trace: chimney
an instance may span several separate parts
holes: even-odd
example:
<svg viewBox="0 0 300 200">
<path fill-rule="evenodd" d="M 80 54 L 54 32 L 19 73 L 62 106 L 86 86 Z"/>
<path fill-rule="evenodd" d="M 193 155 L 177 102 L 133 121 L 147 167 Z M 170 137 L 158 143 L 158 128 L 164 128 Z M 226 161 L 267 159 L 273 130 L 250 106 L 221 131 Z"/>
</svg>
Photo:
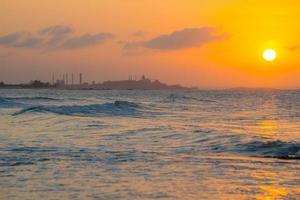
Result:
<svg viewBox="0 0 300 200">
<path fill-rule="evenodd" d="M 80 73 L 79 76 L 79 84 L 82 85 L 82 73 Z"/>
<path fill-rule="evenodd" d="M 54 74 L 52 74 L 52 85 L 54 85 L 54 81 L 55 77 L 54 79 Z"/>
</svg>

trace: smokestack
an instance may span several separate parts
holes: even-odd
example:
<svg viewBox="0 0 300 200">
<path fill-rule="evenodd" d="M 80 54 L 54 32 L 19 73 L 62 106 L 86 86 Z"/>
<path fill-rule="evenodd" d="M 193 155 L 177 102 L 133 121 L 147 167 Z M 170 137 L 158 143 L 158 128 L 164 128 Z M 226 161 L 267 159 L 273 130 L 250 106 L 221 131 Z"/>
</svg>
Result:
<svg viewBox="0 0 300 200">
<path fill-rule="evenodd" d="M 66 85 L 68 85 L 68 73 L 66 73 Z"/>
<path fill-rule="evenodd" d="M 72 72 L 72 86 L 74 83 L 74 77 Z"/>
<path fill-rule="evenodd" d="M 79 84 L 82 85 L 82 73 L 80 73 L 79 76 Z"/>
</svg>

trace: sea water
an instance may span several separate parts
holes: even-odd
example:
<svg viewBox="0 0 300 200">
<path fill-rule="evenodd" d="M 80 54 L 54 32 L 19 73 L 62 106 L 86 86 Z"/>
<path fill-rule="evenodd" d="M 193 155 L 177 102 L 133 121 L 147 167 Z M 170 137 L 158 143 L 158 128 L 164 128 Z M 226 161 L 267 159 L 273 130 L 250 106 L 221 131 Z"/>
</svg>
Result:
<svg viewBox="0 0 300 200">
<path fill-rule="evenodd" d="M 185 91 L 98 91 L 9 89 L 11 90 L 0 89 L 0 199 L 173 199 L 193 200 L 204 199 L 300 199 L 300 90 L 255 90 Z"/>
</svg>

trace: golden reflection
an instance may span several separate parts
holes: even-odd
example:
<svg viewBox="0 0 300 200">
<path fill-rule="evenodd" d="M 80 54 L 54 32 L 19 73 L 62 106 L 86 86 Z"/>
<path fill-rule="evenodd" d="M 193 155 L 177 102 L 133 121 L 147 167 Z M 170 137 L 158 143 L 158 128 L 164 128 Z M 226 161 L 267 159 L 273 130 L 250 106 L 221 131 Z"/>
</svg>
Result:
<svg viewBox="0 0 300 200">
<path fill-rule="evenodd" d="M 259 180 L 264 181 L 268 180 L 268 185 L 265 185 L 265 184 L 258 187 L 258 188 L 261 192 L 260 194 L 256 195 L 256 200 L 275 200 L 282 199 L 288 195 L 288 193 L 287 189 L 280 184 L 278 175 L 276 172 L 264 171 L 260 171 L 253 174 L 253 178 L 254 177 Z"/>
<path fill-rule="evenodd" d="M 258 124 L 258 133 L 262 135 L 274 135 L 278 133 L 278 125 L 275 121 L 271 120 L 265 120 L 267 121 L 263 121 Z"/>
<path fill-rule="evenodd" d="M 281 199 L 287 196 L 288 193 L 287 192 L 286 188 L 282 187 L 277 187 L 265 186 L 261 186 L 260 189 L 263 190 L 263 194 L 257 195 L 256 198 L 258 200 L 274 200 Z"/>
</svg>

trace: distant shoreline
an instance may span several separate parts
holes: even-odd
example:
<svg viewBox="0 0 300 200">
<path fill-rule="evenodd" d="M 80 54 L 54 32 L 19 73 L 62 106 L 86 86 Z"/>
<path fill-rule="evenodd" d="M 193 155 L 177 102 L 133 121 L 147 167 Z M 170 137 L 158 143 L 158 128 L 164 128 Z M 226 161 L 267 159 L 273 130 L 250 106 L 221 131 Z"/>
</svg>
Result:
<svg viewBox="0 0 300 200">
<path fill-rule="evenodd" d="M 0 89 L 34 89 L 38 90 L 40 89 L 61 90 L 68 90 L 72 91 L 73 90 L 80 90 L 85 91 L 89 90 L 100 91 L 165 91 L 193 91 L 207 91 L 211 90 L 216 91 L 250 91 L 248 92 L 255 91 L 289 91 L 287 90 L 295 91 L 300 90 L 300 88 L 248 88 L 244 87 L 232 88 L 191 88 L 185 87 L 181 88 L 177 88 L 153 89 L 148 89 L 144 88 L 138 89 L 116 89 L 102 88 L 98 89 L 92 88 L 70 88 L 50 87 L 32 87 L 28 86 L 12 85 L 7 85 L 5 86 L 0 86 Z"/>
<path fill-rule="evenodd" d="M 34 80 L 27 84 L 10 84 L 0 83 L 0 88 L 14 89 L 18 88 L 22 89 L 22 88 L 26 89 L 31 88 L 31 89 L 40 88 L 56 89 L 77 90 L 194 90 L 199 88 L 193 87 L 186 87 L 179 85 L 168 85 L 157 80 L 152 81 L 144 76 L 142 76 L 140 80 L 135 80 L 131 79 L 127 80 L 111 81 L 106 81 L 102 83 L 97 83 L 93 82 L 92 84 L 85 82 L 84 84 L 80 78 L 79 84 L 68 84 L 68 80 L 65 79 L 56 81 L 51 84 L 48 82 L 43 82 L 39 80 Z"/>
<path fill-rule="evenodd" d="M 190 88 L 172 89 L 102 89 L 84 88 L 65 88 L 47 87 L 27 87 L 13 86 L 9 86 L 7 87 L 0 87 L 0 89 L 34 89 L 38 90 L 41 89 L 58 90 L 71 90 L 69 91 L 76 90 L 85 90 L 104 91 L 162 91 L 167 90 L 180 91 L 184 90 L 189 91 L 199 90 L 203 90 L 205 89 L 194 88 Z M 209 90 L 208 88 L 207 90 Z"/>
</svg>

